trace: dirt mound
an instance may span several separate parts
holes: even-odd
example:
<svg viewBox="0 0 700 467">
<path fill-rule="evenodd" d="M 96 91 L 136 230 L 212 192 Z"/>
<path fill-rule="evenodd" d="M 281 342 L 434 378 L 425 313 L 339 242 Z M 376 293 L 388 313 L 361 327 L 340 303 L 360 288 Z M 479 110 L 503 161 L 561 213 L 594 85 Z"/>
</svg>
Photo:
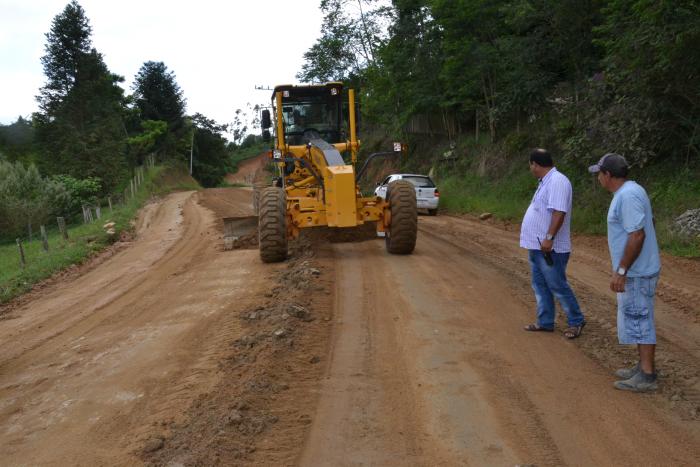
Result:
<svg viewBox="0 0 700 467">
<path fill-rule="evenodd" d="M 188 411 L 185 422 L 168 426 L 164 433 L 155 437 L 155 441 L 144 446 L 142 459 L 151 465 L 216 465 L 221 464 L 252 465 L 292 465 L 299 454 L 316 405 L 318 384 L 323 373 L 332 319 L 332 289 L 334 275 L 330 247 L 315 247 L 309 239 L 301 238 L 291 244 L 290 261 L 270 267 L 270 275 L 264 279 L 269 283 L 269 289 L 257 304 L 241 311 L 238 316 L 243 335 L 229 343 L 229 353 L 220 363 L 221 384 L 199 398 Z M 159 447 L 151 451 L 151 445 Z"/>
<path fill-rule="evenodd" d="M 156 192 L 161 194 L 179 190 L 192 190 L 200 187 L 198 183 L 188 172 L 184 167 L 176 166 L 169 166 L 171 167 L 166 167 L 154 178 L 153 183 L 157 188 Z"/>
<path fill-rule="evenodd" d="M 210 210 L 213 211 L 216 219 L 215 224 L 216 229 L 219 235 L 220 243 L 219 241 L 220 249 L 224 250 L 224 218 L 242 217 L 253 216 L 253 211 L 252 202 L 253 192 L 251 189 L 241 188 L 212 188 L 201 191 L 198 195 L 198 203 Z M 251 231 L 250 233 L 242 236 L 235 241 L 234 249 L 252 249 L 257 248 L 257 231 Z"/>
</svg>

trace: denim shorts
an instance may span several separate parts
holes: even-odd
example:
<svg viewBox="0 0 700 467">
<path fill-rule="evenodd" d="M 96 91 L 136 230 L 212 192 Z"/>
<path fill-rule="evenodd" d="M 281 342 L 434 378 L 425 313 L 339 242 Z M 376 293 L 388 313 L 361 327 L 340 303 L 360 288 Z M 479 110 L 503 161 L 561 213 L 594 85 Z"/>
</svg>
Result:
<svg viewBox="0 0 700 467">
<path fill-rule="evenodd" d="M 618 310 L 617 323 L 619 344 L 656 344 L 656 337 L 654 319 L 654 300 L 659 275 L 648 277 L 627 277 L 625 287 L 625 292 L 617 294 Z"/>
</svg>

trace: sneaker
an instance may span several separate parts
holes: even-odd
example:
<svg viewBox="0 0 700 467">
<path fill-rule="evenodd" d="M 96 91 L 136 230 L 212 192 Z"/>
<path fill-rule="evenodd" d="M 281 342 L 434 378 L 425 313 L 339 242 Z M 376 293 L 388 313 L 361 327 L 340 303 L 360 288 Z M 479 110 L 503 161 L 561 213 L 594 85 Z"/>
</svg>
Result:
<svg viewBox="0 0 700 467">
<path fill-rule="evenodd" d="M 631 378 L 640 371 L 640 366 L 639 361 L 634 367 L 630 368 L 619 369 L 615 371 L 615 375 L 623 380 L 626 380 Z"/>
<path fill-rule="evenodd" d="M 624 390 L 635 392 L 647 392 L 657 390 L 657 377 L 656 373 L 650 374 L 644 373 L 643 371 L 639 371 L 630 378 L 626 380 L 616 381 L 614 384 L 615 389 Z"/>
</svg>

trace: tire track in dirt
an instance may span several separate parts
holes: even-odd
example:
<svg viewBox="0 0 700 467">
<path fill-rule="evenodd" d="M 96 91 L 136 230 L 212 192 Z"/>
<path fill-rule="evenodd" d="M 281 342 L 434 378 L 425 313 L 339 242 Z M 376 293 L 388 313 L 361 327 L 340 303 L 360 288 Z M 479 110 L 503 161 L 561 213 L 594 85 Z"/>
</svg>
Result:
<svg viewBox="0 0 700 467">
<path fill-rule="evenodd" d="M 188 409 L 181 422 L 168 425 L 161 436 L 163 448 L 154 453 L 146 453 L 142 458 L 151 465 L 290 465 L 296 463 L 304 437 L 308 430 L 318 396 L 318 386 L 325 364 L 333 298 L 330 291 L 334 278 L 332 256 L 329 248 L 313 246 L 306 238 L 292 242 L 292 252 L 287 263 L 264 266 L 265 276 L 259 278 L 267 287 L 256 299 L 229 316 L 240 330 L 236 339 L 226 336 L 218 348 L 226 349 L 219 357 L 220 382 L 201 395 Z M 260 262 L 257 251 L 247 251 L 256 262 Z"/>
<path fill-rule="evenodd" d="M 186 412 L 193 402 L 222 383 L 221 363 L 243 331 L 237 313 L 258 302 L 266 291 L 263 269 L 254 250 L 223 253 L 211 213 L 199 206 L 191 192 L 168 197 L 164 202 L 146 213 L 139 225 L 142 236 L 130 247 L 76 280 L 65 283 L 11 312 L 13 318 L 0 322 L 0 436 L 5 465 L 106 465 L 138 463 L 143 449 L 157 451 L 163 448 L 167 435 L 188 423 Z M 250 192 L 246 193 L 242 211 L 250 207 Z"/>
<path fill-rule="evenodd" d="M 508 244 L 511 236 L 470 225 L 461 228 L 460 221 L 421 218 L 417 250 L 410 256 L 388 255 L 379 241 L 335 245 L 339 282 L 334 335 L 335 349 L 317 412 L 302 458 L 302 465 L 624 465 L 657 464 L 691 465 L 699 455 L 697 424 L 682 419 L 665 405 L 663 395 L 640 396 L 613 390 L 608 366 L 615 366 L 620 352 L 613 339 L 615 329 L 606 329 L 613 300 L 591 285 L 589 274 L 573 275 L 579 296 L 585 296 L 591 322 L 582 339 L 571 342 L 557 334 L 543 335 L 522 332 L 522 325 L 532 319 L 533 301 L 527 264 Z M 384 361 L 391 361 L 392 367 L 382 372 Z M 666 375 L 664 383 L 672 387 L 675 383 Z M 443 229 L 441 222 L 450 224 L 450 231 Z M 404 448 L 407 439 L 414 449 Z"/>
<path fill-rule="evenodd" d="M 690 309 L 696 314 L 698 309 L 689 304 L 684 308 L 678 308 L 679 299 L 670 300 L 668 294 L 657 303 L 657 330 L 659 345 L 657 349 L 657 359 L 664 384 L 655 396 L 651 396 L 659 407 L 673 411 L 682 420 L 697 419 L 700 406 L 700 336 L 700 329 L 692 316 L 688 316 L 686 309 Z M 605 242 L 584 238 L 581 247 L 575 238 L 572 259 L 568 273 L 569 279 L 587 317 L 586 338 L 577 340 L 576 344 L 588 355 L 610 370 L 621 367 L 633 365 L 636 361 L 636 354 L 632 346 L 618 346 L 616 327 L 616 305 L 614 294 L 608 291 L 609 263 L 606 256 L 607 251 L 592 252 L 588 247 L 592 243 L 599 249 Z M 518 247 L 517 234 L 472 221 L 448 217 L 441 219 L 422 219 L 421 232 L 450 242 L 454 246 L 476 254 L 509 277 L 523 303 L 534 309 L 534 303 L 530 286 L 529 267 L 523 253 Z M 686 270 L 686 280 L 693 277 L 693 270 Z M 663 271 L 660 289 L 667 285 Z M 674 263 L 674 258 L 664 258 L 665 263 Z M 485 230 L 492 235 L 484 235 Z"/>
</svg>

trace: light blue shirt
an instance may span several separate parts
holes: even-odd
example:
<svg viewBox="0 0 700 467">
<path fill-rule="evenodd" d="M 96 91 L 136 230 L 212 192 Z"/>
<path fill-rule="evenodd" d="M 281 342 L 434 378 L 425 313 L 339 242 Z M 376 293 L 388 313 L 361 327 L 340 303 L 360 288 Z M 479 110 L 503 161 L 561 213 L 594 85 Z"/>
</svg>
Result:
<svg viewBox="0 0 700 467">
<path fill-rule="evenodd" d="M 554 210 L 566 213 L 563 223 L 554 238 L 553 245 L 553 251 L 560 253 L 571 253 L 570 227 L 572 204 L 572 185 L 566 176 L 553 167 L 539 182 L 538 187 L 527 210 L 521 225 L 520 246 L 530 250 L 540 250 L 539 242 L 544 241 L 552 219 L 552 214 Z"/>
<path fill-rule="evenodd" d="M 644 228 L 645 238 L 641 252 L 629 269 L 627 275 L 629 277 L 645 277 L 658 275 L 660 268 L 660 258 L 653 220 L 653 216 L 650 201 L 644 188 L 633 181 L 626 181 L 614 194 L 609 208 L 607 220 L 608 226 L 608 243 L 612 261 L 612 270 L 617 270 L 628 240 L 628 234 Z"/>
</svg>

